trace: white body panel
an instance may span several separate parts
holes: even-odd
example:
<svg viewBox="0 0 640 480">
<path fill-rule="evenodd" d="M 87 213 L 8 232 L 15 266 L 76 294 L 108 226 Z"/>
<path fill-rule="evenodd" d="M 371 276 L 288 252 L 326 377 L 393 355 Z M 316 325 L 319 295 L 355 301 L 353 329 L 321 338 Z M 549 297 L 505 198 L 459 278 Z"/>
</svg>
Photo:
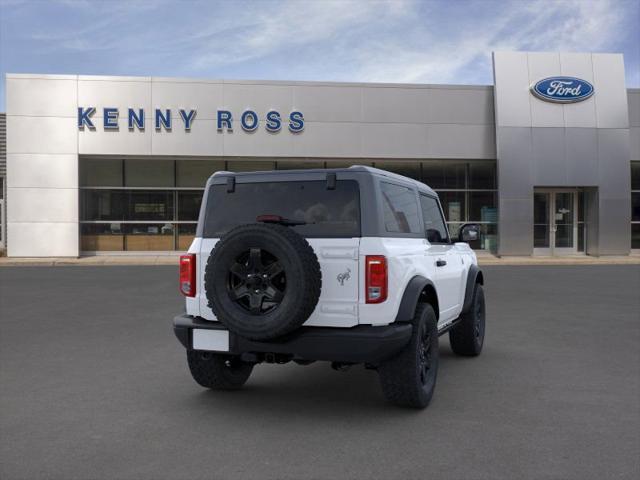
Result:
<svg viewBox="0 0 640 480">
<path fill-rule="evenodd" d="M 322 275 L 322 289 L 318 303 L 314 311 L 304 325 L 313 326 L 351 327 L 358 324 L 358 303 L 360 287 L 359 282 L 359 268 L 358 251 L 360 239 L 356 238 L 332 239 L 308 239 L 320 263 Z M 207 260 L 218 239 L 207 239 L 195 238 L 188 252 L 197 254 L 197 288 L 196 297 L 187 300 L 187 314 L 199 316 L 207 320 L 217 320 L 209 306 L 204 289 L 204 276 Z"/>
<path fill-rule="evenodd" d="M 438 327 L 442 328 L 456 319 L 462 310 L 467 276 L 470 266 L 477 263 L 476 255 L 467 244 L 459 243 L 448 245 L 431 245 L 426 239 L 406 238 L 363 237 L 339 239 L 308 239 L 320 262 L 322 274 L 322 291 L 316 308 L 305 324 L 307 326 L 352 327 L 359 324 L 386 325 L 395 321 L 405 289 L 413 277 L 421 276 L 430 280 L 435 286 L 440 306 Z M 204 286 L 204 273 L 208 257 L 218 240 L 195 238 L 188 252 L 197 254 L 197 291 L 195 297 L 186 299 L 186 314 L 199 316 L 207 320 L 216 321 L 215 315 L 208 306 Z M 386 301 L 378 304 L 366 304 L 365 299 L 365 260 L 367 255 L 385 255 L 388 265 L 388 296 Z M 446 261 L 446 265 L 438 267 L 435 263 L 439 260 Z"/>
</svg>

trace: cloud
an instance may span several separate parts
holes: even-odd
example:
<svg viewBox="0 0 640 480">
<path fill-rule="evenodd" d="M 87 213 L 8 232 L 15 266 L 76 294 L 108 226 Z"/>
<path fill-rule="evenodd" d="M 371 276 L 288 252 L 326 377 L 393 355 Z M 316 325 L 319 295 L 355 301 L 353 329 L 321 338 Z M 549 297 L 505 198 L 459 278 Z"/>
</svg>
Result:
<svg viewBox="0 0 640 480">
<path fill-rule="evenodd" d="M 335 41 L 340 35 L 348 35 L 355 29 L 365 26 L 370 29 L 382 19 L 403 18 L 410 3 L 404 0 L 382 0 L 365 2 L 352 0 L 333 0 L 301 2 L 292 0 L 282 3 L 266 3 L 268 8 L 264 8 L 265 3 L 254 3 L 232 21 L 233 27 L 226 27 L 223 36 L 216 31 L 196 34 L 194 38 L 202 43 L 198 53 L 193 56 L 192 65 L 198 69 L 248 61 L 282 51 L 290 52 L 301 46 L 314 44 L 323 49 L 323 43 Z"/>
<path fill-rule="evenodd" d="M 4 71 L 41 71 L 55 73 L 84 73 L 308 80 L 362 81 L 412 83 L 492 83 L 490 52 L 495 50 L 572 51 L 624 51 L 627 63 L 627 79 L 634 84 L 640 83 L 640 40 L 636 21 L 640 13 L 640 0 L 480 1 L 357 0 L 215 1 L 121 1 L 99 2 L 61 0 L 46 2 L 19 0 L 1 0 L 3 13 L 0 17 L 0 63 Z"/>
<path fill-rule="evenodd" d="M 459 33 L 449 33 L 448 38 L 436 42 L 428 34 L 430 25 L 422 30 L 420 45 L 407 46 L 400 40 L 379 42 L 362 46 L 358 51 L 359 66 L 355 73 L 357 77 L 367 81 L 386 82 L 473 82 L 481 77 L 487 83 L 487 75 L 477 75 L 465 70 L 483 60 L 490 67 L 490 52 L 497 50 L 566 51 L 595 51 L 610 48 L 619 37 L 621 25 L 628 12 L 617 3 L 605 1 L 566 0 L 562 2 L 539 1 L 532 2 L 500 3 L 485 3 L 491 10 L 492 19 L 485 23 L 479 23 L 467 18 L 458 18 Z"/>
</svg>

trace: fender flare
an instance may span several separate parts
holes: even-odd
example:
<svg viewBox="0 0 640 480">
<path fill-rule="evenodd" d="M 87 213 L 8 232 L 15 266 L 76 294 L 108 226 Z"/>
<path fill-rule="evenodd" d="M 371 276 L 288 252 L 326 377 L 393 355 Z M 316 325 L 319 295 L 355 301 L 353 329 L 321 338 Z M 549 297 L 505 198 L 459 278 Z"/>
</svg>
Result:
<svg viewBox="0 0 640 480">
<path fill-rule="evenodd" d="M 482 272 L 476 264 L 472 264 L 469 269 L 466 283 L 465 294 L 462 311 L 460 312 L 463 314 L 468 312 L 471 307 L 475 286 L 476 282 L 482 285 L 484 284 L 483 276 Z"/>
<path fill-rule="evenodd" d="M 396 322 L 408 322 L 413 319 L 420 297 L 425 287 L 431 286 L 436 293 L 436 300 L 437 298 L 437 292 L 434 283 L 430 280 L 421 276 L 414 276 L 409 282 L 406 287 L 395 319 Z M 436 316 L 439 317 L 439 312 L 436 310 Z"/>
</svg>

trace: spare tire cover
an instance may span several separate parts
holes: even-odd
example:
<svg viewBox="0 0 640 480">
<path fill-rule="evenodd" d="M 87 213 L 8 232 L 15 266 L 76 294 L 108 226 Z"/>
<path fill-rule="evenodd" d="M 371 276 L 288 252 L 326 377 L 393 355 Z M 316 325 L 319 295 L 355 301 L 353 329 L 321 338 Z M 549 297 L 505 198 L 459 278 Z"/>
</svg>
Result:
<svg viewBox="0 0 640 480">
<path fill-rule="evenodd" d="M 321 291 L 321 269 L 313 249 L 305 239 L 290 228 L 278 225 L 260 223 L 239 226 L 224 234 L 211 252 L 206 265 L 204 282 L 208 304 L 218 319 L 234 333 L 253 340 L 263 340 L 272 339 L 288 333 L 301 326 L 309 317 L 316 307 Z"/>
</svg>

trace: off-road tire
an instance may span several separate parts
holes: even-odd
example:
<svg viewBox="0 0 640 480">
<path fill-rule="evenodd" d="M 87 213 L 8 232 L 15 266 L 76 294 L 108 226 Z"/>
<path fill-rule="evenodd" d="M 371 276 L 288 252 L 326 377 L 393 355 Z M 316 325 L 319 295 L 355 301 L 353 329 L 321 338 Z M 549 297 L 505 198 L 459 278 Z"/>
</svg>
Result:
<svg viewBox="0 0 640 480">
<path fill-rule="evenodd" d="M 209 256 L 205 270 L 204 283 L 208 304 L 218 319 L 231 331 L 243 337 L 254 340 L 266 340 L 280 337 L 300 327 L 315 310 L 321 291 L 322 281 L 320 265 L 312 247 L 304 238 L 290 228 L 273 224 L 256 223 L 237 227 L 224 234 Z M 259 249 L 276 258 L 281 264 L 286 280 L 279 304 L 267 313 L 255 314 L 244 309 L 232 297 L 228 286 L 230 270 L 242 252 L 252 249 Z"/>
<path fill-rule="evenodd" d="M 241 388 L 245 383 L 251 374 L 254 364 L 242 362 L 238 357 L 195 350 L 187 350 L 188 365 L 193 379 L 199 384 L 204 387 L 217 390 L 236 390 Z"/>
<path fill-rule="evenodd" d="M 484 343 L 486 310 L 485 312 L 485 299 L 482 285 L 478 284 L 475 285 L 471 306 L 468 311 L 462 315 L 459 322 L 449 333 L 449 337 L 451 348 L 456 355 L 467 356 L 477 356 L 481 353 Z"/>
<path fill-rule="evenodd" d="M 431 305 L 422 303 L 417 306 L 413 321 L 413 331 L 410 341 L 398 355 L 384 362 L 378 367 L 378 371 L 383 393 L 387 400 L 396 405 L 417 408 L 425 408 L 430 402 L 434 392 L 437 377 L 438 363 L 438 336 L 436 315 Z M 425 374 L 421 360 L 421 354 L 424 339 L 429 347 L 429 365 Z"/>
</svg>

